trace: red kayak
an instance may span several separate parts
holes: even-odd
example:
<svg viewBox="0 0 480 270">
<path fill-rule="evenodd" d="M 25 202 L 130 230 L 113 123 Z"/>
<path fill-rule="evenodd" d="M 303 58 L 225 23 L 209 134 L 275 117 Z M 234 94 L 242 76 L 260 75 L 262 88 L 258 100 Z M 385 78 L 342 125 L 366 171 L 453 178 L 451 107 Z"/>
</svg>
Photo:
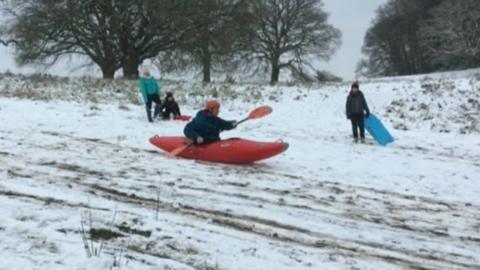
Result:
<svg viewBox="0 0 480 270">
<path fill-rule="evenodd" d="M 177 155 L 186 158 L 214 162 L 234 164 L 243 164 L 252 163 L 261 160 L 266 159 L 279 154 L 287 150 L 289 144 L 282 141 L 272 142 L 260 142 L 237 138 L 230 138 L 232 139 L 221 140 L 210 144 L 190 146 Z M 167 152 L 169 152 L 181 146 L 188 144 L 188 140 L 184 137 L 173 137 L 155 136 L 150 139 L 150 143 Z"/>
<path fill-rule="evenodd" d="M 185 121 L 189 121 L 191 118 L 191 116 L 183 115 L 177 115 L 176 117 L 175 115 L 175 120 Z"/>
</svg>

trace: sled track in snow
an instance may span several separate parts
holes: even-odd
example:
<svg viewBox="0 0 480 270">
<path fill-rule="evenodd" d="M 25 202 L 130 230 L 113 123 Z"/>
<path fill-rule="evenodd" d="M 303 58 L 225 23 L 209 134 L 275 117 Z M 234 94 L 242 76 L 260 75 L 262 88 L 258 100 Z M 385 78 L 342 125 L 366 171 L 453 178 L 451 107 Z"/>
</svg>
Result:
<svg viewBox="0 0 480 270">
<path fill-rule="evenodd" d="M 161 162 L 167 157 L 157 152 L 119 145 L 97 139 L 81 138 L 66 134 L 46 132 L 36 135 L 34 140 L 20 140 L 11 137 L 9 133 L 2 132 L 0 137 L 2 170 L 7 170 L 8 178 L 82 191 L 87 196 L 97 196 L 116 202 L 152 211 L 166 212 L 188 218 L 192 226 L 202 231 L 207 225 L 254 235 L 275 246 L 291 245 L 297 248 L 329 253 L 347 258 L 373 260 L 409 269 L 480 269 L 478 254 L 480 243 L 480 206 L 465 202 L 454 202 L 363 187 L 347 185 L 334 181 L 325 181 L 321 179 L 305 179 L 300 176 L 279 172 L 262 165 L 244 166 L 234 166 L 182 161 L 181 170 L 173 170 Z M 85 205 L 33 194 L 28 194 L 6 189 L 0 185 L 0 196 L 47 202 L 65 207 L 90 207 Z M 345 235 L 325 233 L 331 228 L 347 228 L 359 233 L 350 237 Z M 367 235 L 378 233 L 389 235 L 389 239 L 378 239 Z M 442 245 L 456 246 L 455 252 L 443 249 Z M 157 201 L 155 191 L 161 191 L 162 199 Z M 180 256 L 171 254 L 176 260 L 187 262 Z M 13 151 L 6 146 L 18 145 Z M 154 256 L 156 251 L 143 251 Z M 193 178 L 191 171 L 199 173 Z M 213 233 L 222 234 L 223 230 L 218 230 Z M 137 252 L 142 252 L 137 248 L 129 247 Z M 269 211 L 278 213 L 272 216 Z M 108 209 L 98 208 L 102 212 Z"/>
</svg>

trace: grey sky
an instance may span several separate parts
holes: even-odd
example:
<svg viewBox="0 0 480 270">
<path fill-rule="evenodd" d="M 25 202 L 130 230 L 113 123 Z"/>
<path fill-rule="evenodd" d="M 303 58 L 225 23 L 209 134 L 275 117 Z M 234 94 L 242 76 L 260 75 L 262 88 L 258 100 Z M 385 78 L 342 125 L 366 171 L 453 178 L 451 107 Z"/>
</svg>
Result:
<svg viewBox="0 0 480 270">
<path fill-rule="evenodd" d="M 328 63 L 320 63 L 319 68 L 329 71 L 348 80 L 354 79 L 354 74 L 356 65 L 361 57 L 361 48 L 365 33 L 373 18 L 375 10 L 381 5 L 389 0 L 323 0 L 324 6 L 324 10 L 330 13 L 329 22 L 342 31 L 342 45 Z M 12 55 L 10 50 L 0 45 L 0 73 L 9 70 L 14 72 L 31 71 L 31 68 L 24 68 L 20 69 L 15 66 Z M 63 75 L 69 75 L 69 70 L 61 67 L 56 67 L 48 72 Z M 38 72 L 43 70 L 34 69 Z M 98 74 L 95 76 L 102 76 Z M 90 70 L 89 74 L 92 75 Z"/>
<path fill-rule="evenodd" d="M 342 45 L 328 63 L 321 64 L 321 68 L 331 72 L 348 80 L 354 79 L 356 66 L 361 57 L 361 48 L 363 44 L 364 36 L 374 17 L 377 8 L 389 0 L 323 0 L 324 6 L 324 10 L 331 14 L 328 21 L 342 32 Z"/>
</svg>

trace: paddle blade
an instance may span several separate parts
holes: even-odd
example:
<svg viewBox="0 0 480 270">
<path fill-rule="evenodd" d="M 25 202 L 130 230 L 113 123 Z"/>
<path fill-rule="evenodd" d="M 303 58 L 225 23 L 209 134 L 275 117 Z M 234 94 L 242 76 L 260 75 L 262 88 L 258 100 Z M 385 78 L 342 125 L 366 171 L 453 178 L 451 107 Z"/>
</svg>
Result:
<svg viewBox="0 0 480 270">
<path fill-rule="evenodd" d="M 274 110 L 269 106 L 262 106 L 260 107 L 259 107 L 250 112 L 248 119 L 255 119 L 263 117 L 271 113 Z"/>
<path fill-rule="evenodd" d="M 193 144 L 191 143 L 187 143 L 189 144 L 183 145 L 181 146 L 176 148 L 168 153 L 167 156 L 171 158 L 175 157 L 177 156 Z"/>
</svg>

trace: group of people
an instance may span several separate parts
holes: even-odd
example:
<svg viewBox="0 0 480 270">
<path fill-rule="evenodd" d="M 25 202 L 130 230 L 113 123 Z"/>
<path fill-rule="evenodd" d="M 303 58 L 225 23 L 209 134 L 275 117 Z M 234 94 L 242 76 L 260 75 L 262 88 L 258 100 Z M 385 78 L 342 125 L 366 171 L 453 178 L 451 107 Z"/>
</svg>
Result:
<svg viewBox="0 0 480 270">
<path fill-rule="evenodd" d="M 220 140 L 219 135 L 221 131 L 235 128 L 237 124 L 237 121 L 227 121 L 222 119 L 218 116 L 220 108 L 220 104 L 214 100 L 206 101 L 206 105 L 204 109 L 199 111 L 193 119 L 185 126 L 184 131 L 185 136 L 194 144 L 204 144 Z M 143 75 L 139 80 L 140 90 L 145 104 L 148 121 L 151 122 L 156 118 L 160 116 L 164 119 L 174 119 L 181 115 L 180 109 L 171 92 L 167 92 L 166 95 L 162 103 L 160 96 L 160 88 L 155 78 L 151 76 L 148 70 L 144 70 Z M 152 118 L 152 104 L 155 103 L 154 112 Z"/>
<path fill-rule="evenodd" d="M 156 79 L 151 76 L 149 70 L 144 70 L 143 75 L 140 79 L 139 86 L 140 84 L 140 91 L 142 95 L 146 108 L 147 117 L 149 122 L 153 122 L 154 118 L 160 117 L 163 119 L 174 119 L 181 115 L 180 109 L 171 92 L 167 92 L 165 97 L 163 101 L 161 100 L 160 95 L 160 87 L 157 82 Z M 154 112 L 152 118 L 152 103 L 155 103 Z"/>
<path fill-rule="evenodd" d="M 185 136 L 194 144 L 201 144 L 208 143 L 220 140 L 219 135 L 221 131 L 233 129 L 237 126 L 237 121 L 227 121 L 219 117 L 220 104 L 216 100 L 211 100 L 206 102 L 205 108 L 199 111 L 193 119 L 185 126 L 184 131 Z M 164 119 L 168 119 L 175 118 L 181 115 L 179 107 L 171 92 L 167 92 L 166 96 L 163 103 L 160 98 L 160 88 L 156 80 L 150 74 L 148 70 L 145 70 L 142 78 L 140 80 L 140 88 L 146 107 L 147 117 L 149 122 L 153 122 L 153 119 L 160 115 Z M 370 112 L 365 98 L 362 92 L 360 91 L 358 82 L 354 82 L 351 87 L 346 103 L 346 116 L 351 122 L 353 138 L 356 144 L 359 140 L 359 136 L 361 142 L 365 143 L 365 134 L 364 119 L 369 117 Z M 152 103 L 155 103 L 153 118 L 151 113 Z"/>
</svg>

